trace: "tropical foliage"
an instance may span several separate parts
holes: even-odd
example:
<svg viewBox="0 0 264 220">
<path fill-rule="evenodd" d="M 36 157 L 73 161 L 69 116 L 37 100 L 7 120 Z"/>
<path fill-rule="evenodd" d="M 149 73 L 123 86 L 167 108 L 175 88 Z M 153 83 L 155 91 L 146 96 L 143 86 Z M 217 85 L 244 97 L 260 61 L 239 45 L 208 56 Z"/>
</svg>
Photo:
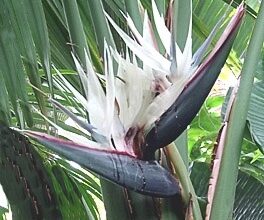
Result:
<svg viewBox="0 0 264 220">
<path fill-rule="evenodd" d="M 264 180 L 263 87 L 264 66 L 263 51 L 264 29 L 261 24 L 264 18 L 264 3 L 256 0 L 246 0 L 246 12 L 235 40 L 234 36 L 240 22 L 240 17 L 226 29 L 227 25 L 241 1 L 233 1 L 229 7 L 223 0 L 205 1 L 195 0 L 191 1 L 147 0 L 136 1 L 132 0 L 35 0 L 1 0 L 0 6 L 0 182 L 8 199 L 14 219 L 105 219 L 131 219 L 232 219 L 263 219 Z M 210 90 L 202 91 L 192 85 L 191 75 L 200 72 L 207 76 L 206 81 L 208 85 L 215 71 L 215 79 L 226 59 L 226 64 L 215 87 L 197 114 L 203 100 L 193 98 L 188 101 L 187 97 L 206 97 Z M 127 142 L 127 131 L 122 135 L 121 127 L 131 132 L 135 121 L 145 128 L 138 131 L 154 149 L 150 151 L 135 151 L 134 136 Z M 103 155 L 93 148 L 113 145 L 124 156 L 112 156 L 120 161 L 120 167 L 115 166 L 116 174 L 111 173 L 112 160 L 105 161 L 105 157 L 109 157 L 109 152 Z M 173 114 L 174 110 L 177 117 L 186 114 L 190 117 L 182 128 L 175 126 L 183 121 L 164 120 L 166 114 Z M 121 103 L 118 116 L 123 119 L 116 123 L 114 110 L 116 103 Z M 149 93 L 141 89 L 151 85 L 153 77 L 157 87 Z M 147 168 L 140 177 L 132 166 Z M 9 209 L 0 205 L 0 217 L 4 218 Z M 81 151 L 75 148 L 88 144 L 88 149 Z M 57 137 L 76 142 L 60 142 Z M 180 101 L 175 101 L 182 94 L 188 94 Z M 132 108 L 124 101 L 124 97 L 132 103 Z M 126 181 L 119 181 L 124 172 Z M 140 93 L 148 98 L 140 99 Z M 222 35 L 225 28 L 229 34 Z M 240 16 L 244 13 L 240 5 Z M 122 86 L 126 82 L 132 87 Z M 151 184 L 145 188 L 148 179 Z M 157 129 L 152 129 L 154 121 Z M 124 152 L 129 153 L 129 157 L 125 157 Z M 162 134 L 159 139 L 155 133 Z M 153 165 L 153 159 L 159 159 Z M 142 180 L 144 186 L 138 185 Z M 113 184 L 109 179 L 120 185 Z M 187 130 L 183 131 L 190 122 Z"/>
</svg>

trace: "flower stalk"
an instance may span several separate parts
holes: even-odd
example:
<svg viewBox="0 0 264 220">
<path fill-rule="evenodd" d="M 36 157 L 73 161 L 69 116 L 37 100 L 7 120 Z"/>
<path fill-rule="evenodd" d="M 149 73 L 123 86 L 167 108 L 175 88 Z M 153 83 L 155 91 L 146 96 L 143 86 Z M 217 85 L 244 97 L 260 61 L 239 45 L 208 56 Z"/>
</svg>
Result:
<svg viewBox="0 0 264 220">
<path fill-rule="evenodd" d="M 185 164 L 181 157 L 179 152 L 175 144 L 171 143 L 164 149 L 167 153 L 169 161 L 172 163 L 174 170 L 175 168 L 174 175 L 176 176 L 180 183 L 182 191 L 181 193 L 183 201 L 186 207 L 188 207 L 187 209 L 190 207 L 193 214 L 194 219 L 199 220 L 203 219 L 202 218 L 201 211 L 199 205 L 196 194 L 193 187 L 190 177 Z"/>
</svg>

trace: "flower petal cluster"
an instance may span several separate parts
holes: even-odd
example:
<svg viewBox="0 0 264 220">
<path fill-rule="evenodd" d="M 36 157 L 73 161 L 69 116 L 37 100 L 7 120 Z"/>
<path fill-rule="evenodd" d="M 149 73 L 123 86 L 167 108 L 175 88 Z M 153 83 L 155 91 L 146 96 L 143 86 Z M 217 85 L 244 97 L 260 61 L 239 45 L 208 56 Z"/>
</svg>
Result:
<svg viewBox="0 0 264 220">
<path fill-rule="evenodd" d="M 210 35 L 192 57 L 192 39 L 191 35 L 192 27 L 191 17 L 189 23 L 189 30 L 184 49 L 182 51 L 177 44 L 174 36 L 166 26 L 164 22 L 164 18 L 160 15 L 154 1 L 152 1 L 155 27 L 158 33 L 165 50 L 165 54 L 161 54 L 158 49 L 157 44 L 151 23 L 146 11 L 144 15 L 143 35 L 139 33 L 129 15 L 125 16 L 134 38 L 129 36 L 106 14 L 109 21 L 127 45 L 127 52 L 125 57 L 121 56 L 117 51 L 109 47 L 105 41 L 104 62 L 104 76 L 95 72 L 87 53 L 85 66 L 81 65 L 76 57 L 73 56 L 76 67 L 82 82 L 86 98 L 76 91 L 59 72 L 58 74 L 65 84 L 83 106 L 89 114 L 89 125 L 83 122 L 53 99 L 52 102 L 72 118 L 84 131 L 90 135 L 94 141 L 87 140 L 88 144 L 96 148 L 100 148 L 104 147 L 121 152 L 125 152 L 135 157 L 142 158 L 142 151 L 141 147 L 144 143 L 146 134 L 152 129 L 160 118 L 172 105 L 192 78 L 196 73 L 205 54 L 221 22 L 218 22 Z M 64 136 L 74 141 L 82 144 L 86 142 L 84 137 L 80 138 L 74 134 Z M 242 11 L 242 5 L 238 10 Z"/>
<path fill-rule="evenodd" d="M 240 5 L 215 46 L 208 56 L 204 57 L 212 40 L 222 21 L 218 22 L 209 36 L 197 51 L 192 56 L 192 40 L 191 36 L 192 24 L 192 18 L 188 21 L 189 29 L 184 49 L 180 49 L 176 42 L 174 34 L 166 26 L 162 17 L 159 13 L 154 1 L 152 1 L 155 28 L 165 49 L 165 55 L 159 52 L 150 20 L 145 12 L 144 16 L 143 35 L 140 34 L 129 16 L 125 16 L 133 37 L 128 36 L 107 14 L 108 20 L 124 41 L 127 47 L 126 55 L 124 57 L 105 43 L 104 58 L 104 75 L 96 73 L 89 58 L 86 53 L 86 62 L 83 66 L 74 55 L 73 58 L 85 92 L 85 96 L 81 95 L 67 80 L 61 73 L 57 71 L 60 81 L 59 85 L 72 94 L 84 108 L 89 117 L 89 123 L 86 123 L 84 118 L 77 117 L 74 113 L 55 100 L 50 100 L 53 104 L 68 115 L 84 135 L 80 135 L 63 129 L 46 118 L 54 127 L 58 129 L 58 133 L 69 140 L 62 139 L 38 132 L 26 131 L 27 135 L 60 154 L 82 165 L 100 175 L 120 185 L 144 194 L 166 197 L 175 195 L 180 193 L 179 184 L 175 178 L 155 160 L 154 154 L 157 149 L 164 147 L 176 139 L 189 124 L 196 115 L 218 76 L 232 47 L 233 42 L 245 11 L 243 5 Z"/>
<path fill-rule="evenodd" d="M 128 51 L 125 58 L 124 58 L 105 43 L 104 62 L 104 71 L 105 75 L 103 80 L 94 70 L 88 56 L 86 56 L 86 68 L 83 69 L 81 65 L 75 57 L 74 60 L 85 90 L 87 99 L 87 104 L 86 108 L 89 113 L 89 120 L 94 132 L 100 134 L 100 138 L 93 137 L 100 145 L 109 146 L 119 151 L 125 151 L 134 156 L 135 152 L 139 151 L 138 147 L 143 144 L 145 135 L 159 118 L 172 104 L 177 98 L 190 78 L 197 68 L 197 63 L 192 57 L 192 40 L 191 38 L 192 22 L 189 22 L 189 31 L 184 50 L 181 51 L 174 38 L 166 26 L 162 17 L 158 11 L 154 1 L 153 2 L 154 23 L 167 54 L 161 54 L 158 50 L 152 27 L 146 11 L 144 16 L 143 35 L 139 34 L 132 20 L 129 16 L 125 17 L 136 41 L 130 37 L 119 28 L 111 18 L 107 15 L 109 21 L 125 42 L 132 53 L 130 57 Z M 117 63 L 117 68 L 114 67 L 114 63 Z M 207 47 L 203 47 L 204 51 Z"/>
</svg>

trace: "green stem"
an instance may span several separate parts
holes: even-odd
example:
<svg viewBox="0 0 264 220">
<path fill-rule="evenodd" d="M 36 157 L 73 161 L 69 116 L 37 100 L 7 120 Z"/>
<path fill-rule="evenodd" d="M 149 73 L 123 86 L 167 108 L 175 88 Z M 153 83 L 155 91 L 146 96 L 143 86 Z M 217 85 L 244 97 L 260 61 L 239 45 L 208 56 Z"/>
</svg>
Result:
<svg viewBox="0 0 264 220">
<path fill-rule="evenodd" d="M 186 167 L 188 168 L 188 147 L 187 134 L 187 130 L 186 130 L 176 139 L 175 143 L 178 149 L 182 159 Z"/>
<path fill-rule="evenodd" d="M 232 219 L 232 215 L 235 193 L 239 162 L 244 131 L 249 103 L 250 95 L 254 79 L 254 74 L 263 44 L 264 38 L 264 27 L 263 23 L 264 17 L 264 1 L 262 1 L 257 19 L 248 48 L 241 74 L 241 80 L 237 96 L 232 107 L 229 119 L 229 124 L 227 128 L 227 134 L 225 140 L 224 149 L 220 166 L 220 170 L 217 183 L 216 184 L 216 189 L 212 203 L 211 215 L 207 218 L 213 220 Z"/>
<path fill-rule="evenodd" d="M 169 158 L 175 170 L 176 175 L 180 182 L 182 189 L 182 197 L 184 204 L 188 207 L 190 203 L 190 198 L 192 203 L 193 209 L 193 216 L 195 220 L 199 220 L 203 218 L 202 217 L 198 201 L 191 181 L 187 169 L 183 160 L 181 157 L 179 152 L 177 148 L 174 143 L 172 143 L 166 147 L 166 149 L 168 153 Z"/>
<path fill-rule="evenodd" d="M 124 188 L 117 185 L 105 179 L 101 178 L 100 179 L 101 187 L 103 198 L 104 205 L 105 207 L 107 220 L 124 219 L 131 219 L 130 212 L 127 199 L 126 199 L 125 195 Z"/>
</svg>

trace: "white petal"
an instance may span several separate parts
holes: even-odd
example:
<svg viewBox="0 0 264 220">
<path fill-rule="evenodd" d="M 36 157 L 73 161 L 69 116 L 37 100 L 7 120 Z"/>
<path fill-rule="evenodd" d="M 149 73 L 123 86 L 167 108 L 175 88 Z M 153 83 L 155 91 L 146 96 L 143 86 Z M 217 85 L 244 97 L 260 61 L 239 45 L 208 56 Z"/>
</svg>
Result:
<svg viewBox="0 0 264 220">
<path fill-rule="evenodd" d="M 144 41 L 143 48 L 144 46 L 144 45 L 148 45 L 153 48 L 157 50 L 158 47 L 157 46 L 155 38 L 152 27 L 151 28 L 151 23 L 148 16 L 147 12 L 146 10 L 144 15 L 143 32 L 143 43 Z"/>
<path fill-rule="evenodd" d="M 103 135 L 105 135 L 101 130 L 104 121 L 105 115 L 105 109 L 106 101 L 105 94 L 98 78 L 96 73 L 94 71 L 91 63 L 89 59 L 87 53 L 86 56 L 86 65 L 87 71 L 88 91 L 88 95 L 87 100 L 88 98 L 88 105 L 89 119 L 91 124 L 99 130 L 97 131 Z"/>
<path fill-rule="evenodd" d="M 143 47 L 130 38 L 125 32 L 120 29 L 110 17 L 111 16 L 106 15 L 109 21 L 115 29 L 125 42 L 128 47 L 144 62 L 156 69 L 166 73 L 169 71 L 170 62 L 166 59 L 154 49 L 148 46 Z M 141 37 L 139 41 L 143 39 Z"/>
<path fill-rule="evenodd" d="M 97 148 L 101 148 L 102 146 L 101 144 L 94 142 L 82 135 L 77 134 L 66 130 L 56 124 L 50 120 L 36 109 L 36 108 L 33 107 L 35 111 L 49 123 L 58 130 L 58 135 L 62 136 L 76 143 L 80 144 L 89 145 L 90 147 Z M 108 145 L 103 145 L 106 146 Z"/>
<path fill-rule="evenodd" d="M 89 108 L 88 110 L 88 104 L 86 99 L 70 84 L 72 83 L 69 83 L 67 79 L 64 77 L 63 76 L 59 71 L 59 70 L 54 67 L 53 67 L 61 80 L 62 80 L 64 84 L 73 94 L 81 104 L 88 112 Z"/>
<path fill-rule="evenodd" d="M 140 112 L 143 106 L 145 106 L 150 103 L 146 104 L 148 96 L 148 94 L 151 94 L 151 84 L 153 80 L 153 77 L 147 75 L 143 70 L 128 62 L 120 59 L 119 64 L 118 77 L 124 80 L 117 79 L 116 83 L 117 91 L 116 96 L 120 111 L 120 119 L 124 126 L 125 130 L 126 130 L 133 124 L 136 117 Z"/>
<path fill-rule="evenodd" d="M 159 12 L 157 8 L 156 4 L 154 0 L 152 0 L 152 8 L 155 25 L 162 43 L 163 43 L 165 49 L 168 55 L 169 53 L 170 55 L 171 41 L 171 34 L 167 27 L 166 26 L 164 22 L 164 18 L 163 17 L 159 15 Z M 182 53 L 179 47 L 175 41 L 176 51 L 176 55 L 177 57 L 181 57 Z"/>
<path fill-rule="evenodd" d="M 193 66 L 192 65 L 192 11 L 191 13 L 189 25 L 189 28 L 187 37 L 184 49 L 182 56 L 183 60 L 182 65 L 182 75 L 188 75 L 185 77 L 189 77 L 194 71 L 190 71 L 189 67 Z"/>
<path fill-rule="evenodd" d="M 73 53 L 72 54 L 72 55 L 75 65 L 77 69 L 77 71 L 80 77 L 85 93 L 86 97 L 88 97 L 88 86 L 87 77 L 81 65 Z"/>
<path fill-rule="evenodd" d="M 120 151 L 127 151 L 127 149 L 126 144 L 124 140 L 125 136 L 125 130 L 119 118 L 118 113 L 119 112 L 115 112 L 114 118 L 113 120 L 112 133 L 112 137 L 114 141 L 116 149 Z M 129 152 L 133 155 L 133 151 Z"/>
<path fill-rule="evenodd" d="M 162 93 L 155 97 L 155 98 L 152 103 L 148 106 L 141 118 L 140 117 L 139 124 L 140 126 L 144 126 L 145 130 L 147 130 L 152 126 L 155 121 L 159 119 L 162 114 L 170 107 L 181 93 L 186 83 L 186 80 L 182 79 L 177 81 L 179 82 L 174 84 Z"/>
<path fill-rule="evenodd" d="M 169 54 L 170 52 L 170 48 L 171 34 L 169 30 L 167 28 L 164 22 L 164 20 L 159 14 L 159 12 L 157 8 L 156 4 L 154 0 L 152 0 L 152 8 L 155 25 L 161 40 L 161 41 L 163 44 L 167 53 Z"/>
<path fill-rule="evenodd" d="M 106 133 L 110 134 L 112 123 L 113 123 L 114 111 L 115 103 L 114 105 L 115 99 L 115 93 L 114 76 L 112 59 L 109 49 L 106 43 L 105 41 L 104 61 L 105 63 L 106 86 L 106 115 L 104 124 L 106 131 Z M 110 135 L 109 138 L 111 138 Z"/>
</svg>

